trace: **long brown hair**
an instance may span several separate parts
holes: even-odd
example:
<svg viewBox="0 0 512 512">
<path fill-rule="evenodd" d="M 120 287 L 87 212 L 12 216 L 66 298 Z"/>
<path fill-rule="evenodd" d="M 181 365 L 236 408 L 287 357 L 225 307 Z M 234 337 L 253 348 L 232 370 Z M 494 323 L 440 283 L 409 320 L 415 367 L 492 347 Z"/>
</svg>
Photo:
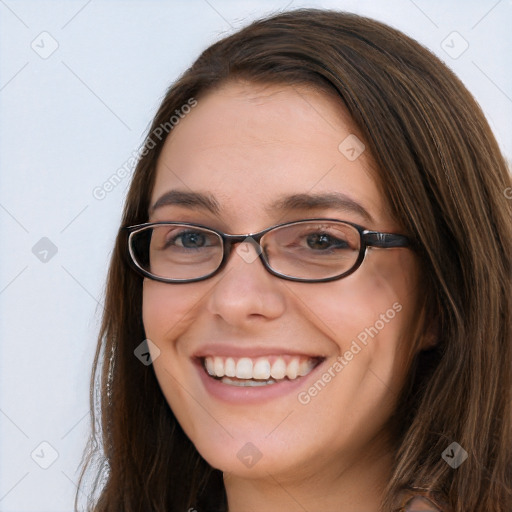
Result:
<svg viewBox="0 0 512 512">
<path fill-rule="evenodd" d="M 383 192 L 397 221 L 415 238 L 421 266 L 425 304 L 425 326 L 434 325 L 438 338 L 435 348 L 417 353 L 393 419 L 396 447 L 394 467 L 381 510 L 388 512 L 399 509 L 404 490 L 418 490 L 440 499 L 451 512 L 510 512 L 512 508 L 512 293 L 512 201 L 506 197 L 512 183 L 503 157 L 479 106 L 457 77 L 436 57 L 408 36 L 379 22 L 356 15 L 327 10 L 299 9 L 260 20 L 210 46 L 169 89 L 151 126 L 126 199 L 121 226 L 146 222 L 157 161 L 165 139 L 153 136 L 179 109 L 232 79 L 262 84 L 307 84 L 335 95 L 351 116 L 375 162 Z M 92 431 L 80 481 L 82 491 L 87 488 L 89 511 L 110 512 L 212 510 L 226 511 L 226 501 L 221 472 L 209 466 L 183 432 L 161 392 L 152 367 L 143 365 L 133 354 L 145 337 L 142 315 L 142 278 L 130 269 L 124 232 L 119 231 L 109 269 L 104 311 L 91 382 Z M 469 456 L 458 468 L 452 468 L 441 455 L 455 441 Z M 88 489 L 85 476 L 92 471 L 97 475 Z"/>
</svg>

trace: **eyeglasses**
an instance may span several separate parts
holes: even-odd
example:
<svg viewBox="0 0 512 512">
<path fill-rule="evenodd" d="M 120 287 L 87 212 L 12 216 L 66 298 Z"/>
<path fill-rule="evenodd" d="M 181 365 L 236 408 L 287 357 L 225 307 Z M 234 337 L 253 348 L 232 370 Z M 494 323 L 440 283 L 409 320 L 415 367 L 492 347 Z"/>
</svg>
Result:
<svg viewBox="0 0 512 512">
<path fill-rule="evenodd" d="M 350 222 L 322 218 L 296 221 L 272 226 L 257 233 L 241 235 L 227 234 L 199 224 L 174 222 L 158 222 L 141 224 L 124 228 L 128 233 L 128 250 L 135 269 L 144 276 L 157 281 L 169 283 L 187 283 L 205 280 L 220 272 L 227 262 L 235 244 L 245 243 L 244 249 L 240 245 L 237 251 L 246 262 L 252 262 L 258 257 L 268 272 L 282 279 L 301 282 L 325 282 L 340 279 L 353 273 L 363 262 L 367 247 L 390 248 L 411 246 L 410 240 L 404 235 L 371 231 Z M 250 252 L 249 244 L 255 250 Z"/>
</svg>

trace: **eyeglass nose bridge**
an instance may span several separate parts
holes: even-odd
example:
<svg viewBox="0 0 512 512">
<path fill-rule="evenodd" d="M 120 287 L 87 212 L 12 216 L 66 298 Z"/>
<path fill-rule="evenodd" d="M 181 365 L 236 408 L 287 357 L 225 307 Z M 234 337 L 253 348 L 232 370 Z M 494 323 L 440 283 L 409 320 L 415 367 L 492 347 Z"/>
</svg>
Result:
<svg viewBox="0 0 512 512">
<path fill-rule="evenodd" d="M 235 245 L 240 244 L 244 244 L 252 246 L 255 252 L 252 255 L 250 250 L 246 250 L 240 247 L 236 249 L 239 256 L 247 263 L 251 263 L 259 258 L 267 270 L 272 271 L 264 255 L 264 249 L 260 243 L 261 239 L 268 230 L 264 230 L 264 231 L 257 233 L 242 235 L 222 234 L 223 246 L 223 258 L 220 268 L 224 267 L 230 257 Z"/>
</svg>

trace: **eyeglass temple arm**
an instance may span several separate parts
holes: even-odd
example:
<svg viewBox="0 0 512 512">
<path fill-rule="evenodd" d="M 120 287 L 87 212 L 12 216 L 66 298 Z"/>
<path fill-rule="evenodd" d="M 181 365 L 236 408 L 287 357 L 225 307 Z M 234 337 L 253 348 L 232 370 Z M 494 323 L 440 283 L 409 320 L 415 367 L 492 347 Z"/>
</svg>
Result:
<svg viewBox="0 0 512 512">
<path fill-rule="evenodd" d="M 363 238 L 367 246 L 382 248 L 407 247 L 411 245 L 410 240 L 406 236 L 397 234 L 385 233 L 370 231 L 363 233 Z"/>
</svg>

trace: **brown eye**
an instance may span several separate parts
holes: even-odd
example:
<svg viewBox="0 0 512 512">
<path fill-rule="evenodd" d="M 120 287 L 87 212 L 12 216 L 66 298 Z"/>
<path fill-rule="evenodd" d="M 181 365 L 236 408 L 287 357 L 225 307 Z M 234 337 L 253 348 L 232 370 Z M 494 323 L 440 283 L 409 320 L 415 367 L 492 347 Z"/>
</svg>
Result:
<svg viewBox="0 0 512 512">
<path fill-rule="evenodd" d="M 307 237 L 307 244 L 309 248 L 318 250 L 335 249 L 339 249 L 350 248 L 348 244 L 345 240 L 342 240 L 325 233 L 315 233 Z"/>
</svg>

